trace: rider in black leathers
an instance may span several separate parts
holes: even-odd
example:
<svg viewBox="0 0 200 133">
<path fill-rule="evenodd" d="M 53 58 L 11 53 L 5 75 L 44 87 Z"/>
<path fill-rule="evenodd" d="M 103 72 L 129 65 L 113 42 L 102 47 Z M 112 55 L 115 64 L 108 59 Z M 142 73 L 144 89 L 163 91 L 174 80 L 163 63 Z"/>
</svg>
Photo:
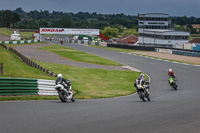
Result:
<svg viewBox="0 0 200 133">
<path fill-rule="evenodd" d="M 149 84 L 149 80 L 148 82 L 144 77 L 144 74 L 140 74 L 140 77 L 135 80 L 134 85 L 136 88 L 138 94 L 138 87 L 136 86 L 140 85 Z M 149 85 L 147 89 L 149 90 L 150 89 Z"/>
<path fill-rule="evenodd" d="M 62 79 L 62 74 L 58 74 L 55 84 L 58 85 L 56 84 L 61 84 L 65 87 L 63 88 L 66 88 L 68 92 L 70 87 L 71 85 L 71 84 L 67 82 L 63 77 Z"/>
</svg>

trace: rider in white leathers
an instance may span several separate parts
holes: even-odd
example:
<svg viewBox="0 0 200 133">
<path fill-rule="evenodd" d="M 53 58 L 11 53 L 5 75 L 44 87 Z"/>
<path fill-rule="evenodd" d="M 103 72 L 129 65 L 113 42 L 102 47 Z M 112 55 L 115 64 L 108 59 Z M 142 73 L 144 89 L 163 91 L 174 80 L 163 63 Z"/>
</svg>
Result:
<svg viewBox="0 0 200 133">
<path fill-rule="evenodd" d="M 139 77 L 135 80 L 134 85 L 136 88 L 138 94 L 138 87 L 136 86 L 140 85 L 149 84 L 149 80 L 148 82 L 144 77 L 144 74 L 140 74 L 140 77 Z M 147 90 L 148 89 L 147 91 L 151 88 L 148 86 Z"/>
</svg>

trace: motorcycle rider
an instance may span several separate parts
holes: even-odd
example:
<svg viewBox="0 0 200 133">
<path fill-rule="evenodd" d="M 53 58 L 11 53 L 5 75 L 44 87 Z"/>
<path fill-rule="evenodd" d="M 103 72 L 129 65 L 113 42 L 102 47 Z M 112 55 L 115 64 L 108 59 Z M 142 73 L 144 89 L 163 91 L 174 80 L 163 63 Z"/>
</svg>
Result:
<svg viewBox="0 0 200 133">
<path fill-rule="evenodd" d="M 58 85 L 56 84 L 61 84 L 65 87 L 63 88 L 66 88 L 69 93 L 69 89 L 71 85 L 62 77 L 62 74 L 58 74 L 57 77 L 55 84 Z"/>
<path fill-rule="evenodd" d="M 144 74 L 140 74 L 140 77 L 139 77 L 135 80 L 134 85 L 137 91 L 138 94 L 138 85 L 142 85 L 147 84 L 149 84 L 149 80 L 148 82 L 144 77 Z M 149 85 L 148 86 L 147 91 L 147 93 L 150 88 Z"/>
<path fill-rule="evenodd" d="M 170 68 L 168 72 L 168 76 L 172 76 L 175 80 L 175 72 Z"/>
</svg>

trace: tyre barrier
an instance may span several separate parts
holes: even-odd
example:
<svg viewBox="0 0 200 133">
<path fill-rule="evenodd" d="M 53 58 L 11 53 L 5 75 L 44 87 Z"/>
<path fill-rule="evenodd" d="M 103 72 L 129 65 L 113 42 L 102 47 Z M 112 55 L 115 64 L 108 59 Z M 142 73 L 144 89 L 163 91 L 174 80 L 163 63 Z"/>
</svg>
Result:
<svg viewBox="0 0 200 133">
<path fill-rule="evenodd" d="M 38 90 L 38 95 L 58 95 L 56 90 L 55 89 L 55 81 L 54 80 L 50 80 L 38 79 L 37 84 L 38 82 L 38 88 L 39 92 Z"/>
<path fill-rule="evenodd" d="M 5 44 L 20 44 L 29 43 L 33 43 L 42 42 L 39 40 L 23 40 L 25 41 L 21 40 L 23 41 L 0 41 L 0 43 Z"/>
<path fill-rule="evenodd" d="M 19 78 L 0 78 L 0 96 L 5 96 L 22 95 L 57 95 L 57 91 L 55 89 L 55 81 L 53 80 L 34 79 Z"/>
</svg>

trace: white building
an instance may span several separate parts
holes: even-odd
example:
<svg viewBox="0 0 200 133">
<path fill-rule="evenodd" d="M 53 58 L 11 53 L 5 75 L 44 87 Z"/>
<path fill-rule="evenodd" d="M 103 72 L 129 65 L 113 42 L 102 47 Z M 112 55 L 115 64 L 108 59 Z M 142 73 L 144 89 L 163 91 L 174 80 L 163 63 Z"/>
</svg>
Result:
<svg viewBox="0 0 200 133">
<path fill-rule="evenodd" d="M 158 13 L 147 13 L 145 14 L 139 14 L 139 39 L 138 43 L 141 45 L 154 45 L 163 46 L 174 47 L 174 45 L 183 45 L 183 44 L 188 42 L 189 37 L 190 33 L 189 32 L 177 31 L 176 31 L 172 28 L 171 21 L 168 20 L 169 16 L 168 14 Z"/>
</svg>

